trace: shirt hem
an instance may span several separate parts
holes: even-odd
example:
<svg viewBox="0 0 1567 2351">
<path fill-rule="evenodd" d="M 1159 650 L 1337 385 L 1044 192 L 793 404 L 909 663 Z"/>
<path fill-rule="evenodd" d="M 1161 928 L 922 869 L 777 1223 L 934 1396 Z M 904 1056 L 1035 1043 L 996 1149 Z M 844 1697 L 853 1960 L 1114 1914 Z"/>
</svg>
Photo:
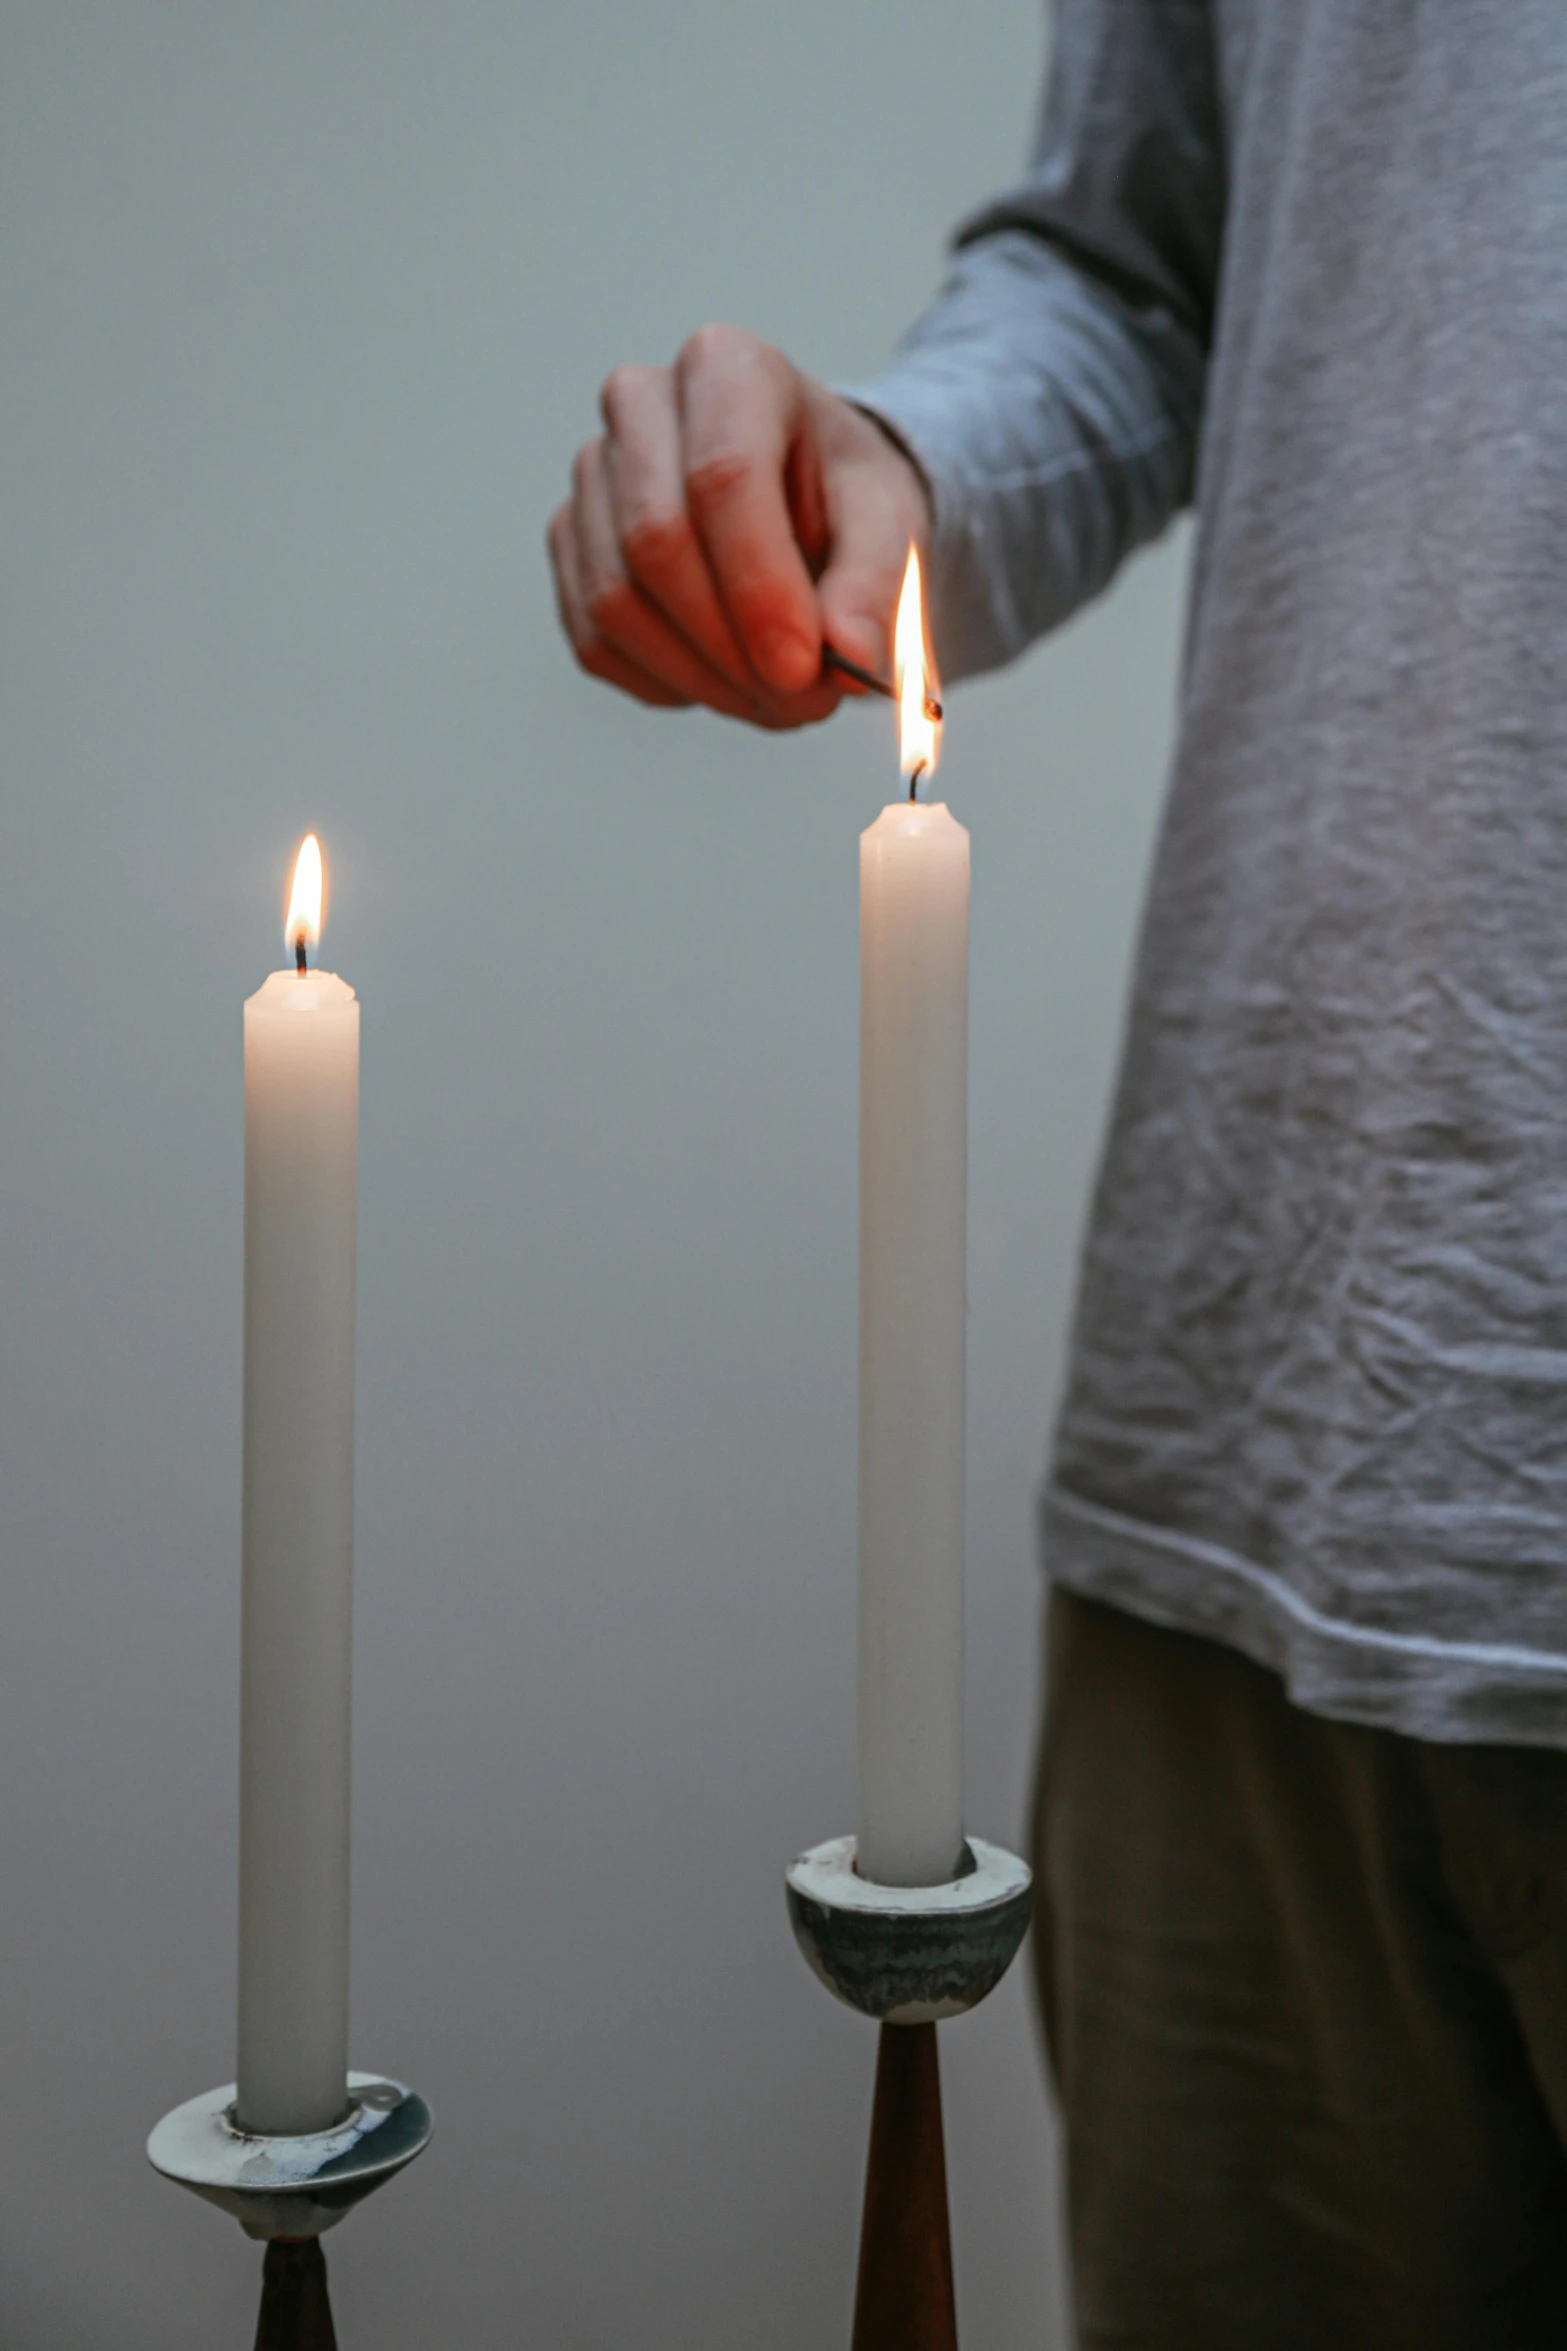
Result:
<svg viewBox="0 0 1567 2351">
<path fill-rule="evenodd" d="M 1218 1545 L 1141 1521 L 1082 1498 L 1052 1480 L 1041 1499 L 1041 1535 L 1047 1571 L 1062 1587 L 1173 1629 L 1223 1641 L 1281 1677 L 1292 1702 L 1310 1712 L 1441 1743 L 1489 1743 L 1567 1748 L 1567 1655 L 1504 1644 L 1453 1641 L 1350 1624 L 1317 1608 L 1277 1573 Z"/>
</svg>

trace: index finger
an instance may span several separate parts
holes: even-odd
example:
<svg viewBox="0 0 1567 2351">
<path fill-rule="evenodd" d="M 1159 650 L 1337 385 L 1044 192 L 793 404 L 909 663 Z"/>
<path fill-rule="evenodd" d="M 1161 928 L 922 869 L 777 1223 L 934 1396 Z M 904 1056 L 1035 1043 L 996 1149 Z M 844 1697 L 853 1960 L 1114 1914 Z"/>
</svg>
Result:
<svg viewBox="0 0 1567 2351">
<path fill-rule="evenodd" d="M 785 693 L 802 691 L 820 675 L 821 631 L 815 591 L 795 534 L 784 480 L 791 448 L 807 422 L 803 386 L 782 356 L 739 330 L 706 327 L 688 341 L 677 364 L 686 504 L 730 619 L 749 661 L 766 684 Z"/>
</svg>

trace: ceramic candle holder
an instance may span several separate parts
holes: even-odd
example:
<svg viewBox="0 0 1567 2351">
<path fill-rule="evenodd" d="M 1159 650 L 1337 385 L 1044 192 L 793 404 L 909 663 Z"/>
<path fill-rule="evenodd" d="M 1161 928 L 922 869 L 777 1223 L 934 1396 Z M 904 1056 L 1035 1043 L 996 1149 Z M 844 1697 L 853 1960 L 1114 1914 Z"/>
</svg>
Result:
<svg viewBox="0 0 1567 2351">
<path fill-rule="evenodd" d="M 245 2132 L 235 2124 L 233 2084 L 207 2092 L 168 2113 L 149 2136 L 147 2154 L 156 2171 L 234 2216 L 249 2236 L 267 2243 L 256 2351 L 334 2351 L 335 2339 L 319 2237 L 422 2152 L 432 2135 L 433 2117 L 425 2100 L 400 2082 L 378 2074 L 352 2072 L 347 2076 L 348 2110 L 340 2123 L 325 2131 L 294 2136 L 269 2136 Z"/>
</svg>

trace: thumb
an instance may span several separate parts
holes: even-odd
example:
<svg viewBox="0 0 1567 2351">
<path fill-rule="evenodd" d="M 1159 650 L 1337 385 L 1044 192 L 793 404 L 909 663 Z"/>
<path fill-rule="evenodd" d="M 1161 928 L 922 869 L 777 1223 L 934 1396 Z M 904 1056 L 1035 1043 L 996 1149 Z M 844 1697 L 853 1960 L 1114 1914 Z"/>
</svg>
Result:
<svg viewBox="0 0 1567 2351">
<path fill-rule="evenodd" d="M 909 498 L 903 463 L 854 460 L 836 469 L 828 478 L 829 560 L 816 589 L 824 638 L 836 649 L 890 682 L 896 610 L 911 543 L 922 536 L 922 517 Z"/>
</svg>

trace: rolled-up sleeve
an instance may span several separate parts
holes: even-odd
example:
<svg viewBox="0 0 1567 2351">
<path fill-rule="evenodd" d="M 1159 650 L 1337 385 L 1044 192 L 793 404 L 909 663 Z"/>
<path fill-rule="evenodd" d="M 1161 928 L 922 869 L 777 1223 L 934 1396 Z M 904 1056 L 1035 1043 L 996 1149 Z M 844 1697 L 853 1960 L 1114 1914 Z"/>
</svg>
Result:
<svg viewBox="0 0 1567 2351">
<path fill-rule="evenodd" d="M 948 680 L 1003 664 L 1105 587 L 1126 555 L 1158 534 L 1191 496 L 1223 225 L 1225 165 L 1207 0 L 1062 0 L 1031 167 L 1023 180 L 960 228 L 946 285 L 875 380 L 839 388 L 882 419 L 921 464 L 932 491 L 935 521 L 930 602 L 938 663 Z"/>
</svg>

